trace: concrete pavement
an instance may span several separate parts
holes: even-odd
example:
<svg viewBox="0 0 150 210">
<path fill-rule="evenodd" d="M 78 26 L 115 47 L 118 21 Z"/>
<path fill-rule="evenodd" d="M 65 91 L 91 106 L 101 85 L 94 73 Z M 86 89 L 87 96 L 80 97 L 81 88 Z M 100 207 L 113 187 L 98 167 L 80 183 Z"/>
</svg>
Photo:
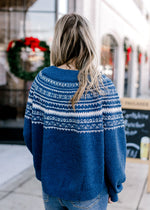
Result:
<svg viewBox="0 0 150 210">
<path fill-rule="evenodd" d="M 32 156 L 28 151 L 26 147 L 21 145 L 0 145 L 0 185 L 3 184 L 19 174 L 26 169 L 32 165 Z"/>
<path fill-rule="evenodd" d="M 41 185 L 39 181 L 34 177 L 34 170 L 32 166 L 32 157 L 28 151 L 25 146 L 4 145 L 0 145 L 0 206 L 0 210 L 44 210 L 44 206 L 43 204 L 41 190 Z M 127 176 L 127 180 L 124 185 L 124 190 L 120 193 L 118 202 L 108 206 L 108 210 L 150 210 L 150 194 L 146 193 L 147 178 L 148 170 L 148 165 L 136 163 L 127 163 L 126 172 Z"/>
</svg>

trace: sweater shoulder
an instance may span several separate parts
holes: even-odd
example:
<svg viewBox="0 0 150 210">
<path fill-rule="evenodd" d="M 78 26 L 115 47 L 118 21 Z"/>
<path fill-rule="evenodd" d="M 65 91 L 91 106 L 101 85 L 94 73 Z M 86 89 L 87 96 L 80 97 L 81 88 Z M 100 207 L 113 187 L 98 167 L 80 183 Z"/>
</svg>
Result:
<svg viewBox="0 0 150 210">
<path fill-rule="evenodd" d="M 108 89 L 116 89 L 114 84 L 110 78 L 108 78 L 104 73 L 102 76 L 102 86 Z"/>
<path fill-rule="evenodd" d="M 111 79 L 106 76 L 107 75 L 102 75 L 102 81 L 100 85 L 100 87 L 102 91 L 102 95 L 113 96 L 115 95 L 118 96 L 118 94 L 115 86 Z"/>
<path fill-rule="evenodd" d="M 121 112 L 120 106 L 121 108 L 121 104 L 119 96 L 115 86 L 113 83 L 111 79 L 109 79 L 106 75 L 102 75 L 102 79 L 103 83 L 101 86 L 102 92 L 102 103 L 104 110 L 105 108 L 107 109 L 111 107 L 112 109 L 113 107 L 113 109 L 118 107 Z"/>
<path fill-rule="evenodd" d="M 47 67 L 46 67 L 40 71 L 40 74 L 44 75 L 48 77 L 49 77 L 50 74 L 52 69 L 54 68 L 51 66 Z"/>
</svg>

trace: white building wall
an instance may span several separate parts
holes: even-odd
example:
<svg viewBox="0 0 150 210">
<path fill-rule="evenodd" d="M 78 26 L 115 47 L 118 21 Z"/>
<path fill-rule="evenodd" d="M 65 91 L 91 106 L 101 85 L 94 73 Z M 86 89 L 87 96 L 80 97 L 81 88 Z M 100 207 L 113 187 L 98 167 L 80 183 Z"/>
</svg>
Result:
<svg viewBox="0 0 150 210">
<path fill-rule="evenodd" d="M 141 43 L 145 48 L 149 40 L 149 26 L 145 18 L 132 0 L 121 1 L 119 0 L 102 0 L 102 6 L 101 10 L 102 16 L 102 22 L 104 26 L 109 28 L 111 27 L 121 35 L 125 37 L 126 36 L 128 36 L 134 42 L 139 44 Z M 106 24 L 106 20 L 107 22 L 107 27 Z"/>
<path fill-rule="evenodd" d="M 88 18 L 91 22 L 95 29 L 95 34 L 96 42 L 98 53 L 100 56 L 101 41 L 103 36 L 107 34 L 113 35 L 116 40 L 118 44 L 118 55 L 116 75 L 116 87 L 121 98 L 124 94 L 124 78 L 125 58 L 124 47 L 123 49 L 124 38 L 126 37 L 128 38 L 133 49 L 131 68 L 132 69 L 130 81 L 130 97 L 136 97 L 136 84 L 138 63 L 137 54 L 137 46 L 139 46 L 142 51 L 143 56 L 146 50 L 150 55 L 149 51 L 150 47 L 150 23 L 146 19 L 144 15 L 146 10 L 146 5 L 143 4 L 142 10 L 141 12 L 134 2 L 135 1 L 129 0 L 124 1 L 120 0 L 77 0 L 77 12 L 83 15 Z M 148 94 L 149 90 L 148 86 L 149 76 L 149 72 L 150 62 L 146 63 L 142 57 L 142 63 L 141 90 L 142 95 Z M 82 8 L 80 7 L 82 3 Z"/>
<path fill-rule="evenodd" d="M 101 0 L 78 0 L 76 1 L 77 5 L 76 12 L 82 15 L 87 18 L 90 22 L 92 27 L 93 35 L 95 39 L 97 50 L 98 55 L 100 55 L 101 38 L 100 36 L 101 30 L 100 31 L 101 23 L 100 18 L 101 4 Z M 99 57 L 100 59 L 100 56 Z"/>
<path fill-rule="evenodd" d="M 149 42 L 149 38 L 150 34 L 149 25 L 145 18 L 140 11 L 135 5 L 133 1 L 129 0 L 124 1 L 116 0 L 102 0 L 101 7 L 101 37 L 108 33 L 113 35 L 116 39 L 118 43 L 119 47 L 118 67 L 117 71 L 118 79 L 117 83 L 117 87 L 120 97 L 123 97 L 124 81 L 124 56 L 121 55 L 124 54 L 123 49 L 123 41 L 126 36 L 129 40 L 133 48 L 133 53 L 132 58 L 133 58 L 131 66 L 132 72 L 131 71 L 130 85 L 129 83 L 130 89 L 130 97 L 136 97 L 136 87 L 137 69 L 138 65 L 136 49 L 138 45 L 143 50 L 142 54 L 143 53 L 149 49 L 147 49 Z M 144 72 L 142 70 L 141 91 L 142 96 L 144 94 L 145 86 L 147 87 L 148 85 L 148 79 L 147 75 L 143 76 Z M 145 68 L 145 64 L 143 61 L 142 69 Z M 147 71 L 145 70 L 145 72 L 149 72 Z"/>
</svg>

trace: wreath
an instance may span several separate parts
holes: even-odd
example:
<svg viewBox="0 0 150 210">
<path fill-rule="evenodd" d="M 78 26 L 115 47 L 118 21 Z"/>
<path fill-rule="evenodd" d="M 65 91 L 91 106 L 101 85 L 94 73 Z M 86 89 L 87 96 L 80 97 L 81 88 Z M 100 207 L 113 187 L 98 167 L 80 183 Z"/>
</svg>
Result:
<svg viewBox="0 0 150 210">
<path fill-rule="evenodd" d="M 7 49 L 7 57 L 10 69 L 10 70 L 15 76 L 27 81 L 33 81 L 35 77 L 38 73 L 41 70 L 45 67 L 50 66 L 50 51 L 49 47 L 46 43 L 45 41 L 40 41 L 39 39 L 31 37 L 25 37 L 27 38 L 17 40 L 13 40 L 9 42 Z M 26 50 L 27 48 L 31 48 L 29 49 L 34 52 L 38 50 L 38 51 L 42 51 L 44 53 L 44 57 L 42 65 L 37 68 L 36 71 L 29 72 L 24 69 L 23 68 L 21 64 L 21 60 L 20 56 L 23 49 Z"/>
</svg>

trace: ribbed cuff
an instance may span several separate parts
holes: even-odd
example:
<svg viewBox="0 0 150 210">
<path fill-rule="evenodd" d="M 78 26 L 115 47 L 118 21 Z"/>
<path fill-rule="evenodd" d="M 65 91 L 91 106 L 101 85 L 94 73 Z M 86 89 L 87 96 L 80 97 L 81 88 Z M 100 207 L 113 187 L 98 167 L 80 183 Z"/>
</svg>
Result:
<svg viewBox="0 0 150 210">
<path fill-rule="evenodd" d="M 119 201 L 118 200 L 118 193 L 121 191 L 122 187 L 122 186 L 120 186 L 120 190 L 117 191 L 119 192 L 116 192 L 112 189 L 114 188 L 109 187 L 108 190 L 109 196 L 110 196 L 112 201 L 115 202 Z"/>
<path fill-rule="evenodd" d="M 114 194 L 110 194 L 111 200 L 113 202 L 117 202 L 118 200 L 118 194 L 116 193 L 112 193 Z"/>
</svg>

